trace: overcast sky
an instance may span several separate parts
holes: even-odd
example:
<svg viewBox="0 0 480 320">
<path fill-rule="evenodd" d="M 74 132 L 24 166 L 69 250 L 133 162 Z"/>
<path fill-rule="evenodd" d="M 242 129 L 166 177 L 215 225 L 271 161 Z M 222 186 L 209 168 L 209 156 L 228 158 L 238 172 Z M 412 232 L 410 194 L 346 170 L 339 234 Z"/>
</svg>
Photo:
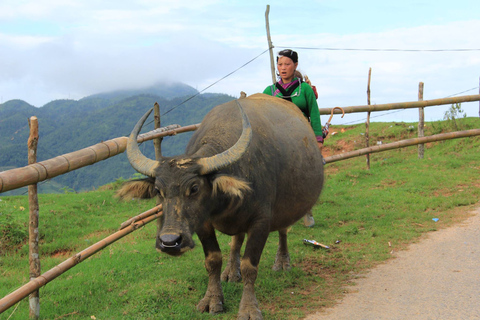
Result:
<svg viewBox="0 0 480 320">
<path fill-rule="evenodd" d="M 299 70 L 308 75 L 319 91 L 319 107 L 366 105 L 368 70 L 372 67 L 371 104 L 418 100 L 418 82 L 425 82 L 424 99 L 433 99 L 456 95 L 478 94 L 480 71 L 480 2 L 476 0 L 447 1 L 443 0 L 361 1 L 353 0 L 255 1 L 179 0 L 109 1 L 86 0 L 1 0 L 0 5 L 0 103 L 13 99 L 22 99 L 38 108 L 55 99 L 79 99 L 95 93 L 124 88 L 148 86 L 157 81 L 181 81 L 201 91 L 235 70 L 239 70 L 211 87 L 206 92 L 226 93 L 238 97 L 241 90 L 251 94 L 262 91 L 272 82 L 265 24 L 266 5 L 270 3 L 270 28 L 275 53 L 285 47 L 293 47 L 299 54 Z M 417 109 L 372 117 L 376 121 L 417 121 Z M 441 120 L 447 107 L 426 109 L 426 121 Z M 476 102 L 461 105 L 469 116 L 478 116 L 480 105 Z M 335 119 L 335 123 L 359 122 L 366 116 L 357 114 Z M 372 51 L 347 49 L 396 49 L 401 51 Z M 444 49 L 448 51 L 416 51 Z M 459 49 L 474 49 L 467 51 L 452 51 Z"/>
</svg>

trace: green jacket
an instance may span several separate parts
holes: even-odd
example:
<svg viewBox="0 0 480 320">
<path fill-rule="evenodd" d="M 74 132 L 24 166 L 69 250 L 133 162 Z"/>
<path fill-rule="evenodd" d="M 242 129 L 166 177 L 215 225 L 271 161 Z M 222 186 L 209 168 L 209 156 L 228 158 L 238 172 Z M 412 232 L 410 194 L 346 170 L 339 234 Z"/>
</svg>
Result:
<svg viewBox="0 0 480 320">
<path fill-rule="evenodd" d="M 303 113 L 310 121 L 312 128 L 314 132 L 317 137 L 323 135 L 322 130 L 319 111 L 316 99 L 313 90 L 309 84 L 302 82 L 293 92 L 291 97 L 292 101 Z M 275 85 L 271 85 L 266 88 L 263 93 L 269 95 L 273 96 L 276 89 Z M 283 95 L 279 93 L 275 96 L 280 97 Z"/>
</svg>

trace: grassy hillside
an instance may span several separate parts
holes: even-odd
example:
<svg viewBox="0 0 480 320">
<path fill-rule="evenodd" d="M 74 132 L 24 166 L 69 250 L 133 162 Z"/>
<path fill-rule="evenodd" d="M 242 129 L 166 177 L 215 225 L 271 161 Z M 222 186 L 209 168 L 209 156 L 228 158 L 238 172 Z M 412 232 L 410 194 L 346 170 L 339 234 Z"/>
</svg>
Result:
<svg viewBox="0 0 480 320">
<path fill-rule="evenodd" d="M 326 165 L 325 188 L 313 212 L 316 222 L 314 228 L 305 228 L 300 221 L 290 228 L 289 245 L 293 269 L 289 273 L 271 271 L 276 252 L 278 237 L 275 232 L 270 235 L 261 260 L 256 289 L 257 297 L 265 319 L 298 319 L 322 307 L 332 305 L 343 293 L 344 286 L 351 285 L 357 274 L 391 257 L 392 251 L 401 250 L 427 232 L 440 229 L 466 218 L 470 210 L 480 200 L 479 166 L 480 137 L 426 144 L 425 158 L 419 161 L 416 147 L 389 151 L 372 155 L 370 171 L 365 169 L 365 156 Z M 214 317 L 196 312 L 195 306 L 205 293 L 208 279 L 203 264 L 203 253 L 200 246 L 178 258 L 159 253 L 154 250 L 155 223 L 151 223 L 107 248 L 64 274 L 41 289 L 41 319 L 48 319 L 213 319 L 235 319 L 242 291 L 242 284 L 224 283 L 226 313 Z M 119 202 L 113 198 L 115 184 L 101 190 L 76 194 L 40 195 L 40 228 L 42 273 L 118 229 L 119 223 L 155 205 L 153 201 Z M 28 266 L 27 224 L 28 213 L 26 196 L 0 197 L 0 298 L 29 281 Z M 336 153 L 362 147 L 364 125 L 332 127 L 333 134 L 327 140 L 324 153 Z M 394 123 L 373 123 L 372 128 L 373 145 L 378 141 L 389 142 L 415 136 L 416 124 Z M 0 319 L 26 319 L 28 315 L 28 298 L 0 315 Z M 427 123 L 427 135 L 450 130 L 449 122 Z M 311 239 L 330 246 L 330 250 L 316 249 L 303 245 L 303 239 Z M 479 126 L 479 118 L 468 118 L 460 120 L 461 130 Z M 225 261 L 228 254 L 229 236 L 218 235 Z"/>
<path fill-rule="evenodd" d="M 184 85 L 178 84 L 167 86 L 153 87 L 135 90 L 127 90 L 95 95 L 78 101 L 70 100 L 59 100 L 51 102 L 41 108 L 36 108 L 20 100 L 12 100 L 0 105 L 0 171 L 6 170 L 27 165 L 27 143 L 29 132 L 28 119 L 34 115 L 38 118 L 40 135 L 37 154 L 37 161 L 42 161 L 67 153 L 82 149 L 106 140 L 128 135 L 139 118 L 158 101 L 162 116 L 162 126 L 173 124 L 187 125 L 200 123 L 207 112 L 216 106 L 233 99 L 233 97 L 223 94 L 202 94 L 183 104 L 181 103 L 194 94 L 197 90 Z M 79 191 L 91 190 L 120 178 L 130 178 L 135 172 L 129 164 L 125 156 L 121 155 L 82 169 L 81 169 L 39 184 L 39 192 L 44 193 L 53 192 L 62 193 L 64 189 Z M 165 138 L 162 147 L 164 155 L 182 154 L 191 134 L 184 134 L 171 138 Z M 26 194 L 26 188 L 9 192 L 9 195 Z M 153 149 L 148 147 L 145 151 L 147 156 L 153 157 Z M 149 119 L 145 130 L 153 130 L 153 125 Z"/>
</svg>

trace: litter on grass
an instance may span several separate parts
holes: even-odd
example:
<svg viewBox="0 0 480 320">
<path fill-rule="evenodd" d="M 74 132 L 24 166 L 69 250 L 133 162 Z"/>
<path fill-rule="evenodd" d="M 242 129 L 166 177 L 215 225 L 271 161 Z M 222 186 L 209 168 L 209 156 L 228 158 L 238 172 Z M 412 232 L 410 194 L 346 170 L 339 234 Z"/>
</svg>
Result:
<svg viewBox="0 0 480 320">
<path fill-rule="evenodd" d="M 319 248 L 330 249 L 330 247 L 326 245 L 320 243 L 314 240 L 309 240 L 305 239 L 303 240 L 305 245 L 313 246 L 315 248 Z"/>
</svg>

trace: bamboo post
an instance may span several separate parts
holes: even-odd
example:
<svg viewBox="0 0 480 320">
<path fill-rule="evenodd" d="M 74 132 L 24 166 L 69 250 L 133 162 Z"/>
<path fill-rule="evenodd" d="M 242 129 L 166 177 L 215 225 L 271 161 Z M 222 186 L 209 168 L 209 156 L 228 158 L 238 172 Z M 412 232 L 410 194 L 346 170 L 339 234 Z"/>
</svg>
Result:
<svg viewBox="0 0 480 320">
<path fill-rule="evenodd" d="M 45 285 L 73 267 L 82 262 L 94 254 L 139 228 L 142 227 L 160 217 L 164 213 L 160 211 L 141 220 L 135 222 L 121 230 L 114 233 L 84 250 L 78 253 L 34 279 L 24 285 L 15 291 L 6 296 L 0 300 L 0 314 L 34 291 Z"/>
<path fill-rule="evenodd" d="M 275 70 L 275 66 L 273 54 L 273 45 L 271 40 L 269 22 L 269 17 L 270 5 L 267 5 L 266 12 L 265 11 L 266 27 L 268 46 L 270 55 L 270 59 L 272 78 L 272 83 L 276 82 Z"/>
<path fill-rule="evenodd" d="M 160 109 L 159 104 L 155 101 L 154 108 L 154 129 L 158 129 L 161 128 Z M 162 157 L 161 144 L 163 138 L 159 137 L 154 139 L 153 140 L 156 160 L 158 160 Z"/>
<path fill-rule="evenodd" d="M 424 137 L 424 107 L 420 107 L 419 110 L 418 134 L 418 138 Z M 420 81 L 419 86 L 418 99 L 419 101 L 423 101 L 424 83 Z M 424 144 L 419 144 L 418 147 L 418 158 L 423 160 L 424 156 Z"/>
<path fill-rule="evenodd" d="M 156 129 L 160 128 L 161 123 L 160 115 L 160 111 L 159 104 L 155 102 L 154 109 L 154 128 Z M 157 138 L 153 140 L 154 144 L 155 152 L 155 157 L 158 162 L 162 157 L 161 146 L 162 138 Z M 161 230 L 162 226 L 162 221 L 161 219 L 157 219 L 157 233 Z M 157 206 L 161 206 L 160 198 L 156 196 L 156 204 Z"/>
<path fill-rule="evenodd" d="M 366 141 L 366 148 L 370 147 L 369 146 L 369 135 L 370 117 L 371 113 L 369 110 L 367 113 L 366 131 L 365 135 Z M 371 68 L 370 66 L 368 75 L 367 94 L 367 105 L 371 105 L 370 98 L 370 93 L 371 73 Z M 370 170 L 370 154 L 367 153 L 366 156 L 367 170 Z"/>
<path fill-rule="evenodd" d="M 41 273 L 38 242 L 39 240 L 39 209 L 37 189 L 37 184 L 32 184 L 28 186 L 29 214 L 29 262 L 30 280 L 33 280 L 38 277 Z M 37 155 L 37 145 L 39 137 L 38 122 L 37 117 L 33 116 L 29 120 L 30 134 L 28 141 L 28 164 L 30 165 L 36 163 Z M 32 319 L 38 319 L 40 313 L 39 290 L 34 290 L 29 297 L 29 317 Z"/>
</svg>

